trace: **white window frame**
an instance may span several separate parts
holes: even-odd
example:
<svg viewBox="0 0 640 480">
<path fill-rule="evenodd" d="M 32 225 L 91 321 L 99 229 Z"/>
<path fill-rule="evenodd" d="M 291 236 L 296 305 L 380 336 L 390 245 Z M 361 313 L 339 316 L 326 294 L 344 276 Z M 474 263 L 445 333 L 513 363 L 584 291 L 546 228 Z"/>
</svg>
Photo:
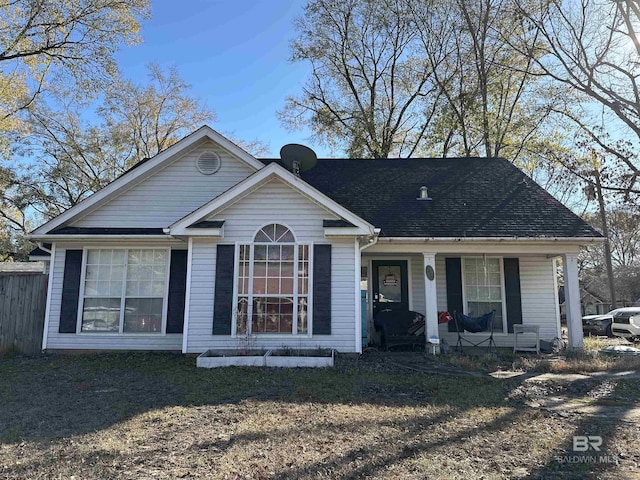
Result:
<svg viewBox="0 0 640 480">
<path fill-rule="evenodd" d="M 82 335 L 102 337 L 117 336 L 151 336 L 155 338 L 159 336 L 163 336 L 167 335 L 166 331 L 167 321 L 169 281 L 171 258 L 171 247 L 127 246 L 121 246 L 101 245 L 83 248 L 77 319 L 76 332 L 77 335 Z M 128 250 L 165 250 L 167 253 L 167 259 L 165 270 L 161 330 L 160 332 L 124 332 L 124 313 L 126 298 L 126 284 L 128 261 Z M 84 307 L 85 295 L 86 268 L 88 257 L 88 252 L 93 250 L 125 250 L 125 259 L 123 273 L 123 284 L 120 295 L 120 309 L 119 328 L 118 332 L 82 332 L 82 320 Z"/>
<path fill-rule="evenodd" d="M 270 221 L 260 226 L 254 233 L 249 242 L 239 241 L 235 242 L 234 263 L 233 310 L 231 326 L 231 337 L 238 337 L 246 335 L 254 335 L 261 339 L 276 338 L 312 338 L 313 325 L 313 242 L 299 242 L 292 228 L 288 225 L 279 221 Z M 277 332 L 267 333 L 251 333 L 253 310 L 253 300 L 254 296 L 281 298 L 290 297 L 290 295 L 276 294 L 263 294 L 257 295 L 253 293 L 254 247 L 258 245 L 294 245 L 294 265 L 293 298 L 294 302 L 292 326 L 292 333 Z M 299 246 L 308 246 L 308 276 L 307 311 L 307 333 L 298 334 L 297 330 L 298 324 L 298 276 Z M 240 266 L 240 246 L 249 246 L 249 273 L 247 315 L 247 333 L 237 333 L 237 322 L 238 300 L 246 295 L 240 295 L 238 290 Z M 288 229 L 294 237 L 294 242 L 254 242 L 253 240 L 260 231 L 265 227 L 274 224 L 278 224 Z"/>
<path fill-rule="evenodd" d="M 463 293 L 463 313 L 468 316 L 468 306 L 467 287 L 465 277 L 465 259 L 498 259 L 499 261 L 501 295 L 502 315 L 502 331 L 493 332 L 496 334 L 508 334 L 508 326 L 506 314 L 506 296 L 503 256 L 464 255 L 461 259 L 462 295 Z"/>
</svg>

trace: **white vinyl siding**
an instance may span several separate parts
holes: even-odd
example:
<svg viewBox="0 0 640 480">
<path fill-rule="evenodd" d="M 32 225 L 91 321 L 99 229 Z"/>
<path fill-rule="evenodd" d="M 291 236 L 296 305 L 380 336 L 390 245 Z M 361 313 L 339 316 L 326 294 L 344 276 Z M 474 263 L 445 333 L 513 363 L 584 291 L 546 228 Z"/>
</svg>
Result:
<svg viewBox="0 0 640 480">
<path fill-rule="evenodd" d="M 125 335 L 115 334 L 88 334 L 66 333 L 62 334 L 58 332 L 59 328 L 65 257 L 66 249 L 82 249 L 82 246 L 57 245 L 55 252 L 54 270 L 51 285 L 50 313 L 48 327 L 47 349 L 58 350 L 84 349 L 88 350 L 101 349 L 126 350 L 180 350 L 182 346 L 182 334 L 148 334 Z"/>
<path fill-rule="evenodd" d="M 355 336 L 354 320 L 356 315 L 354 294 L 355 268 L 355 248 L 353 240 L 332 241 L 332 326 L 331 335 L 313 335 L 309 338 L 303 337 L 256 338 L 252 345 L 257 348 L 280 348 L 284 346 L 295 348 L 334 348 L 340 351 L 351 352 L 355 349 Z M 201 353 L 209 349 L 229 349 L 238 348 L 241 339 L 212 334 L 214 308 L 216 241 L 207 239 L 193 239 L 190 307 L 188 331 L 188 353 Z"/>
<path fill-rule="evenodd" d="M 224 219 L 224 243 L 251 241 L 259 228 L 268 223 L 276 221 L 292 229 L 298 242 L 322 241 L 327 243 L 324 237 L 323 219 L 339 219 L 336 215 L 294 190 L 279 180 L 273 180 L 226 208 L 210 216 L 207 220 L 215 220 Z"/>
<path fill-rule="evenodd" d="M 412 255 L 411 258 L 409 272 L 411 279 L 409 284 L 411 288 L 410 297 L 411 309 L 424 315 L 426 311 L 425 302 L 425 289 L 424 260 L 422 255 Z"/>
<path fill-rule="evenodd" d="M 187 338 L 188 353 L 201 353 L 214 346 L 209 346 L 214 339 L 220 340 L 221 336 L 212 336 L 213 323 L 217 241 L 209 238 L 192 238 L 191 286 L 189 304 L 189 316 Z"/>
<path fill-rule="evenodd" d="M 553 260 L 545 257 L 521 257 L 519 262 L 523 319 L 523 323 L 540 325 L 540 339 L 552 339 L 560 335 L 558 331 L 557 306 L 557 293 L 554 289 L 554 275 Z"/>
<path fill-rule="evenodd" d="M 314 243 L 332 244 L 332 319 L 330 335 L 313 335 L 309 337 L 258 337 L 251 343 L 254 348 L 334 348 L 340 351 L 351 352 L 355 351 L 355 333 L 356 309 L 355 287 L 357 250 L 353 238 L 327 240 L 324 236 L 323 219 L 337 218 L 327 210 L 280 181 L 276 180 L 268 183 L 222 211 L 212 215 L 210 219 L 225 219 L 224 239 L 219 240 L 194 238 L 192 248 L 191 288 L 187 348 L 188 353 L 201 353 L 209 349 L 230 349 L 239 347 L 240 339 L 229 335 L 212 335 L 214 307 L 216 248 L 218 243 L 233 244 L 251 242 L 258 229 L 269 223 L 280 223 L 290 228 L 299 243 Z"/>
<path fill-rule="evenodd" d="M 446 280 L 446 270 L 445 255 L 436 255 L 436 276 L 437 298 L 437 304 L 439 312 L 448 310 L 447 305 Z"/>
<path fill-rule="evenodd" d="M 253 169 L 224 150 L 210 142 L 182 155 L 152 176 L 134 184 L 104 205 L 98 207 L 71 224 L 76 227 L 161 228 L 167 227 L 184 216 L 221 194 L 253 173 Z M 212 149 L 221 156 L 221 167 L 214 175 L 203 175 L 196 169 L 196 160 L 201 153 Z"/>
</svg>

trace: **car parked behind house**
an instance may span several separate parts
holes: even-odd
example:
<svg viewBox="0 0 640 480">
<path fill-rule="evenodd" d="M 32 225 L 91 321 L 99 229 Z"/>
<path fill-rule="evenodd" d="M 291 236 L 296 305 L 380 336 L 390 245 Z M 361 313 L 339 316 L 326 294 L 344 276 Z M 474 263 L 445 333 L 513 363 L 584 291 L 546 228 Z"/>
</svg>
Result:
<svg viewBox="0 0 640 480">
<path fill-rule="evenodd" d="M 583 331 L 585 335 L 600 336 L 605 336 L 612 337 L 613 335 L 611 327 L 613 316 L 619 309 L 615 309 L 605 314 L 595 315 L 587 315 L 582 317 Z"/>
<path fill-rule="evenodd" d="M 640 340 L 640 307 L 619 308 L 613 316 L 613 320 L 611 325 L 612 333 L 616 336 L 623 337 L 630 341 L 636 341 Z"/>
</svg>

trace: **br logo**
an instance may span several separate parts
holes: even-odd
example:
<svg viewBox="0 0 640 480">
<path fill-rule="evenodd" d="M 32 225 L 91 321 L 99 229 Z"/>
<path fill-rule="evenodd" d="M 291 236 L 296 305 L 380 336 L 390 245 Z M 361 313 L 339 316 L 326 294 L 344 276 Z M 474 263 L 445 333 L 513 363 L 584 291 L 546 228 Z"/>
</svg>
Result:
<svg viewBox="0 0 640 480">
<path fill-rule="evenodd" d="M 573 436 L 573 451 L 580 452 L 585 452 L 591 449 L 596 451 L 600 451 L 600 447 L 602 444 L 602 438 L 599 436 Z"/>
</svg>

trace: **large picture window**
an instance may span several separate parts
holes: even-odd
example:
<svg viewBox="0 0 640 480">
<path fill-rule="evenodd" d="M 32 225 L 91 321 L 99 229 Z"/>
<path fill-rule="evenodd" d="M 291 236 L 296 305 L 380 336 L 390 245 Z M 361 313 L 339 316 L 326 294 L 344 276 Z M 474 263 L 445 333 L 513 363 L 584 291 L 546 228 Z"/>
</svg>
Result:
<svg viewBox="0 0 640 480">
<path fill-rule="evenodd" d="M 80 331 L 96 333 L 162 333 L 166 308 L 165 293 L 167 283 L 169 250 L 165 249 L 91 249 L 86 251 L 85 257 L 81 327 Z"/>
<path fill-rule="evenodd" d="M 268 224 L 255 235 L 253 243 L 239 245 L 236 323 L 236 334 L 282 334 L 307 335 L 309 330 L 310 249 L 308 244 L 297 243 L 293 234 L 287 227 L 277 224 Z"/>
<path fill-rule="evenodd" d="M 493 330 L 504 331 L 503 318 L 503 298 L 504 300 L 501 262 L 501 258 L 471 257 L 463 258 L 463 278 L 466 314 L 472 316 L 480 316 L 495 309 Z"/>
</svg>

